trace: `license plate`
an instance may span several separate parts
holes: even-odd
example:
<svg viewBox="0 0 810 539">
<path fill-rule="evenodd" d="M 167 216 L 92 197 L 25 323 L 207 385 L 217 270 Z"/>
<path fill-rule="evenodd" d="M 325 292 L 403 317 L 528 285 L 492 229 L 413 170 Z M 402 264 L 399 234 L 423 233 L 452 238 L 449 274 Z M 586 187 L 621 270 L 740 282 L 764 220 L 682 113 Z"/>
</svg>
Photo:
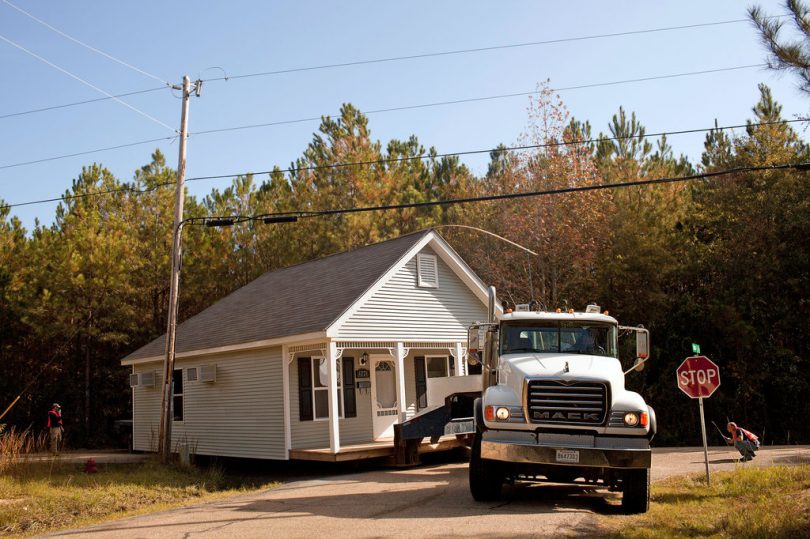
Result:
<svg viewBox="0 0 810 539">
<path fill-rule="evenodd" d="M 579 463 L 579 451 L 575 450 L 556 450 L 556 461 L 563 463 Z"/>
</svg>

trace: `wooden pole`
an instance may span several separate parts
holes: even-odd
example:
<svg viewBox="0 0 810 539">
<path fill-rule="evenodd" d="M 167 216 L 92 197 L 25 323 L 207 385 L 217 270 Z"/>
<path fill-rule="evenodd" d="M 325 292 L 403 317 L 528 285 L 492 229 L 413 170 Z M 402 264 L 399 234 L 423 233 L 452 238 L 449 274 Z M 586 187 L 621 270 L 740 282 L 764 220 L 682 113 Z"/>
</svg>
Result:
<svg viewBox="0 0 810 539">
<path fill-rule="evenodd" d="M 187 75 L 183 77 L 182 93 L 181 129 L 179 135 L 179 151 L 177 175 L 176 196 L 173 231 L 172 268 L 171 274 L 169 308 L 167 328 L 166 351 L 163 373 L 163 385 L 158 450 L 164 463 L 168 462 L 171 454 L 171 427 L 173 418 L 171 402 L 172 398 L 172 383 L 175 355 L 175 338 L 181 253 L 181 238 L 184 204 L 184 182 L 186 163 L 186 151 L 188 115 L 190 92 L 190 80 Z"/>
</svg>

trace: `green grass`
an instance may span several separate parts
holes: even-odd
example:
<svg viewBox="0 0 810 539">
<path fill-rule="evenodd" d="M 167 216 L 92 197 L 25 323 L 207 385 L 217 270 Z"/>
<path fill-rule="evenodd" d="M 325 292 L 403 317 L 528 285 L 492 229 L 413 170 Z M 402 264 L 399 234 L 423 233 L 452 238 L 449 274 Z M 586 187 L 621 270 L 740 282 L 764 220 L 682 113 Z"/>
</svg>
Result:
<svg viewBox="0 0 810 539">
<path fill-rule="evenodd" d="M 68 527 L 80 526 L 120 517 L 160 510 L 254 489 L 272 487 L 278 483 L 263 483 L 255 479 L 226 476 L 220 468 L 204 470 L 192 469 L 186 470 L 153 462 L 137 464 L 119 464 L 99 465 L 97 474 L 84 474 L 82 465 L 61 463 L 57 461 L 53 463 L 24 463 L 7 470 L 0 478 L 0 535 L 22 536 L 47 532 Z"/>
<path fill-rule="evenodd" d="M 684 537 L 793 538 L 810 537 L 810 465 L 758 468 L 750 467 L 731 472 L 713 473 L 711 486 L 707 487 L 703 476 L 675 478 L 653 485 L 651 509 L 648 513 L 636 516 L 602 517 L 601 524 L 609 536 L 639 538 Z"/>
</svg>

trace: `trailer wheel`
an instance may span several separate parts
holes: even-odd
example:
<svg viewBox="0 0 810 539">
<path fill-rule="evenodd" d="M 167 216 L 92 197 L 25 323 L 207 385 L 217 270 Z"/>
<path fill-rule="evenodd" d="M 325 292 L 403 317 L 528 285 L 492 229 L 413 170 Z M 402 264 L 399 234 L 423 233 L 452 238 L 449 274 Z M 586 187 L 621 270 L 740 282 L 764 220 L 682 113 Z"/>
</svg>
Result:
<svg viewBox="0 0 810 539">
<path fill-rule="evenodd" d="M 622 488 L 623 492 L 622 503 L 622 509 L 627 514 L 645 513 L 649 510 L 650 496 L 650 468 L 644 469 L 632 469 L 624 471 L 622 475 Z"/>
<path fill-rule="evenodd" d="M 476 501 L 491 501 L 498 500 L 501 495 L 504 478 L 499 466 L 497 462 L 481 458 L 481 444 L 482 434 L 477 429 L 473 442 L 471 453 L 469 468 L 469 482 L 471 494 Z"/>
</svg>

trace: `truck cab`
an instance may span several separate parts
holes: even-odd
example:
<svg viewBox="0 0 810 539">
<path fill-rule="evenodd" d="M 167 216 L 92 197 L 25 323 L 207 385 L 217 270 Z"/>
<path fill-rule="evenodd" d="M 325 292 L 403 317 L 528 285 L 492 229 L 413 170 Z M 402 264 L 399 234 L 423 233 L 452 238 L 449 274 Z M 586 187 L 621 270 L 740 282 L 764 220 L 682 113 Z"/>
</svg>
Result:
<svg viewBox="0 0 810 539">
<path fill-rule="evenodd" d="M 625 390 L 624 375 L 641 369 L 649 355 L 649 339 L 647 329 L 620 326 L 617 320 L 592 304 L 583 312 L 544 312 L 533 306 L 519 306 L 515 312 L 505 308 L 503 315 L 495 316 L 495 288 L 490 288 L 490 322 L 471 326 L 468 346 L 470 362 L 482 365 L 483 393 L 475 405 L 475 431 L 469 472 L 471 493 L 477 501 L 498 499 L 504 482 L 533 481 L 598 484 L 623 492 L 622 506 L 629 514 L 648 510 L 651 455 L 649 443 L 656 431 L 655 413 L 638 393 Z M 634 366 L 623 373 L 619 352 L 619 333 L 636 333 L 636 356 Z"/>
</svg>

